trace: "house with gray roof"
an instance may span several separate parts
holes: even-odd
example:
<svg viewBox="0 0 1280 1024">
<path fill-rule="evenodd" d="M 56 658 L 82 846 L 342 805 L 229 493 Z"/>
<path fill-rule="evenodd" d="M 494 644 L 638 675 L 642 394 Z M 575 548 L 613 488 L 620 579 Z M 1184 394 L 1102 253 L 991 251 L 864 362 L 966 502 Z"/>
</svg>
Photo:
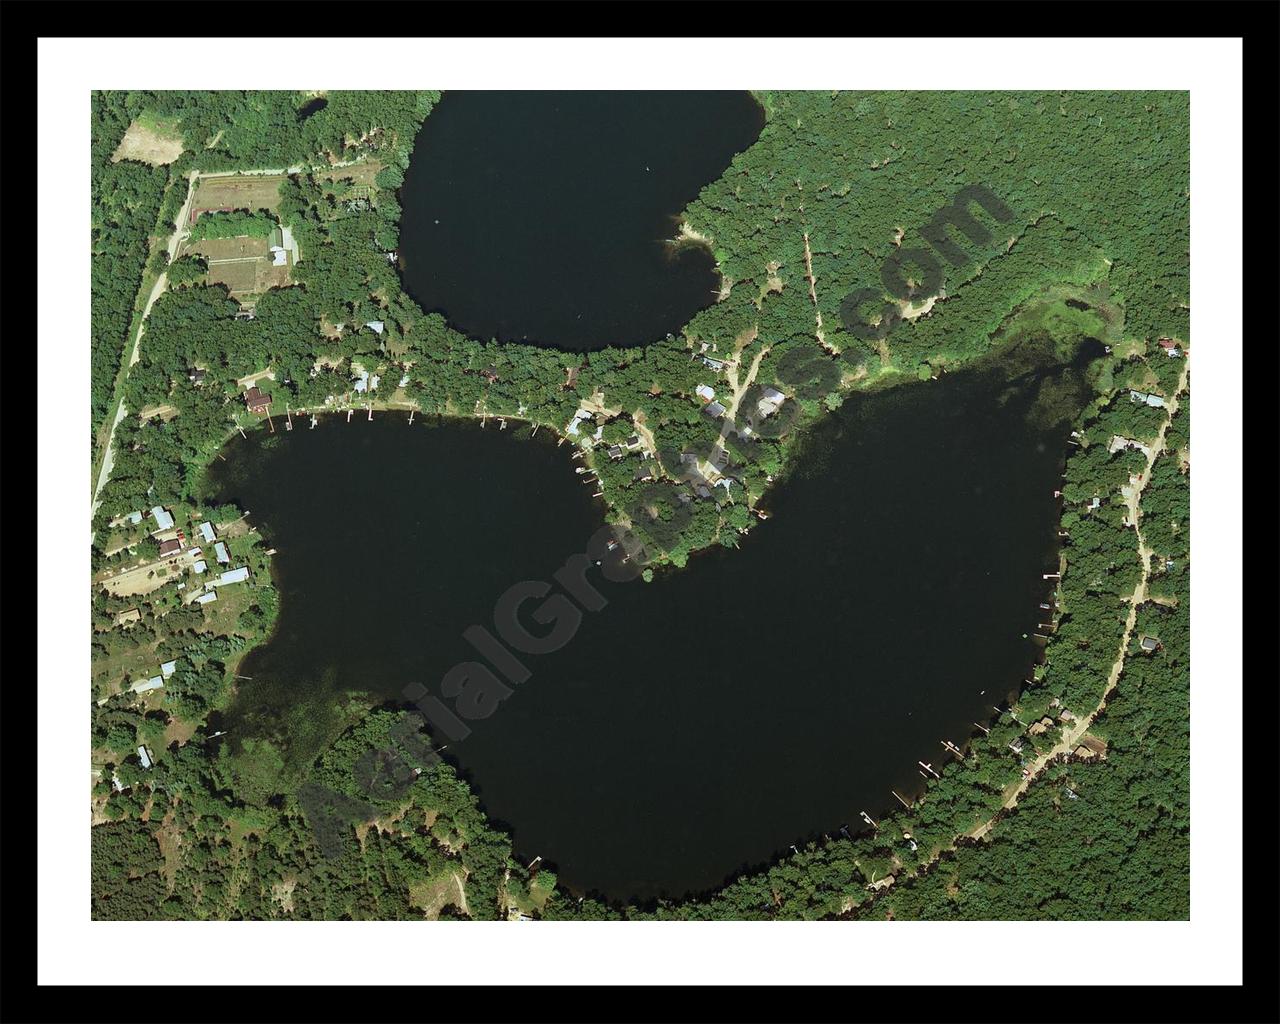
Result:
<svg viewBox="0 0 1280 1024">
<path fill-rule="evenodd" d="M 775 388 L 766 386 L 762 390 L 762 396 L 756 403 L 758 413 L 763 417 L 767 417 L 775 412 L 786 399 L 786 395 Z"/>
</svg>

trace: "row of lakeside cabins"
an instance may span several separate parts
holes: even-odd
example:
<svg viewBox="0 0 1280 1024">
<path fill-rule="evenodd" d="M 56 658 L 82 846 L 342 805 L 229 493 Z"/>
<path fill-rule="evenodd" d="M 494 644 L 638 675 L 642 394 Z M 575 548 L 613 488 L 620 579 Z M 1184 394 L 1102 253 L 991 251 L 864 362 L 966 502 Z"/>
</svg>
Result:
<svg viewBox="0 0 1280 1024">
<path fill-rule="evenodd" d="M 202 547 L 188 547 L 184 533 L 175 529 L 175 520 L 171 512 L 159 505 L 149 511 L 156 524 L 153 535 L 173 530 L 176 535 L 160 542 L 159 554 L 162 559 L 171 559 L 185 552 L 194 559 L 191 566 L 193 573 L 199 576 L 208 570 Z M 247 581 L 250 575 L 247 565 L 221 572 L 217 578 L 204 583 L 201 594 L 191 600 L 195 603 L 206 604 L 217 600 L 216 587 Z M 217 563 L 229 566 L 231 559 L 226 543 L 216 539 L 216 532 L 211 522 L 206 521 L 198 524 L 197 531 L 205 544 L 212 544 Z M 117 618 L 117 626 L 141 619 L 139 609 L 131 609 Z M 123 517 L 126 522 L 135 525 L 142 523 L 143 512 L 135 511 Z M 154 677 L 142 682 L 151 683 L 162 677 Z M 179 589 L 185 589 L 186 583 L 178 583 Z"/>
<path fill-rule="evenodd" d="M 263 392 L 255 385 L 247 390 L 243 395 L 248 411 L 252 413 L 265 413 L 269 412 L 272 401 L 271 395 Z M 360 394 L 367 394 L 377 389 L 381 381 L 380 375 L 363 371 L 351 378 L 352 392 Z M 409 383 L 409 374 L 402 374 L 398 386 L 403 387 Z"/>
<path fill-rule="evenodd" d="M 721 418 L 727 410 L 723 404 L 715 400 L 715 390 L 708 385 L 700 383 L 694 391 L 704 404 L 703 411 L 713 419 Z M 268 413 L 272 402 L 271 396 L 255 385 L 244 392 L 246 407 L 250 413 Z M 764 387 L 761 399 L 757 403 L 759 415 L 766 417 L 777 411 L 787 396 L 773 387 Z M 377 389 L 380 377 L 364 371 L 353 378 L 353 392 L 367 393 Z M 579 410 L 566 428 L 568 436 L 578 436 L 580 420 L 588 419 L 592 414 L 586 410 Z M 620 458 L 625 451 L 639 446 L 639 438 L 633 435 L 626 446 L 613 445 L 609 450 L 610 457 Z M 704 356 L 701 361 L 710 368 L 720 371 L 725 362 Z M 498 379 L 492 367 L 481 371 L 481 375 L 490 380 Z M 366 323 L 380 334 L 383 326 L 381 322 Z M 408 384 L 408 373 L 399 382 L 400 388 Z M 742 432 L 749 436 L 751 431 L 749 426 L 743 425 Z M 595 440 L 600 440 L 601 431 L 596 430 Z M 203 379 L 203 371 L 191 371 L 199 372 Z"/>
<path fill-rule="evenodd" d="M 698 384 L 694 392 L 703 403 L 703 412 L 713 419 L 720 419 L 728 409 L 715 399 L 716 391 L 707 384 Z M 762 418 L 772 415 L 788 397 L 784 393 L 772 387 L 764 387 L 757 403 L 757 411 Z M 639 436 L 634 434 L 624 442 L 610 446 L 606 451 L 613 460 L 621 459 L 627 452 L 640 447 L 641 443 Z M 568 436 L 579 436 L 581 421 L 591 418 L 592 414 L 589 410 L 579 409 L 566 428 Z M 592 436 L 597 440 L 601 440 L 603 429 L 600 425 Z M 752 429 L 744 423 L 740 429 L 743 434 L 749 436 Z M 638 480 L 648 478 L 650 472 L 646 469 L 636 476 Z M 643 456 L 648 457 L 650 453 L 644 452 Z"/>
</svg>

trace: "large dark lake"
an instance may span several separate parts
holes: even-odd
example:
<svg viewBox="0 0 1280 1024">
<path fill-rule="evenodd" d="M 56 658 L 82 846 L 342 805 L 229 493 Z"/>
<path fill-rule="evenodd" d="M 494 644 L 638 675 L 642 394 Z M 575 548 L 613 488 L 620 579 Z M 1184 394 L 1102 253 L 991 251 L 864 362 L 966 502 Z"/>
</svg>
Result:
<svg viewBox="0 0 1280 1024">
<path fill-rule="evenodd" d="M 940 760 L 942 738 L 961 742 L 1024 677 L 1038 655 L 1032 633 L 1047 589 L 1040 576 L 1055 558 L 1056 489 L 1068 425 L 1055 414 L 1072 414 L 1085 397 L 1082 369 L 1042 360 L 1013 359 L 851 400 L 810 432 L 798 471 L 765 498 L 772 515 L 735 551 L 712 551 L 654 582 L 599 583 L 608 607 L 587 615 L 572 642 L 555 654 L 525 658 L 533 676 L 447 755 L 469 776 L 487 812 L 512 830 L 518 855 L 553 863 L 568 886 L 624 899 L 704 890 L 803 841 L 892 806 L 891 792 L 918 789 L 917 759 Z M 470 422 L 426 423 L 387 413 L 373 419 L 329 417 L 316 429 L 236 438 L 213 465 L 213 487 L 246 507 L 274 547 L 282 604 L 277 633 L 244 662 L 245 682 L 227 720 L 234 735 L 280 734 L 295 761 L 313 758 L 347 690 L 398 701 L 406 684 L 419 679 L 434 690 L 449 667 L 477 656 L 460 634 L 475 622 L 492 626 L 494 600 L 518 580 L 547 580 L 601 526 L 601 509 L 575 475 L 570 446 Z"/>
<path fill-rule="evenodd" d="M 712 303 L 721 283 L 712 256 L 704 246 L 670 246 L 677 233 L 677 217 L 703 186 L 719 177 L 734 156 L 755 141 L 764 123 L 762 110 L 746 92 L 448 92 L 423 124 L 403 187 L 400 253 L 405 288 L 425 310 L 442 312 L 455 327 L 474 337 L 538 343 L 581 350 L 650 342 L 680 329 L 696 311 Z"/>
</svg>

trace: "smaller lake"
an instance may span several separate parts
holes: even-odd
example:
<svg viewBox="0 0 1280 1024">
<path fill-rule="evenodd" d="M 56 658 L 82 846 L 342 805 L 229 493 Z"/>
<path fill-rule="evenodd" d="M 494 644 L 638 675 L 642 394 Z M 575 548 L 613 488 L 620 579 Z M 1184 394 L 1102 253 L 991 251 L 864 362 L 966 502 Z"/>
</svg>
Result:
<svg viewBox="0 0 1280 1024">
<path fill-rule="evenodd" d="M 547 344 L 578 350 L 648 343 L 680 329 L 695 312 L 713 303 L 721 282 L 712 256 L 704 246 L 672 246 L 682 209 L 756 139 L 764 123 L 762 110 L 746 92 L 530 92 L 448 92 L 422 125 L 400 195 L 403 210 L 400 251 L 405 288 L 424 310 L 442 312 L 454 327 L 474 337 Z"/>
</svg>

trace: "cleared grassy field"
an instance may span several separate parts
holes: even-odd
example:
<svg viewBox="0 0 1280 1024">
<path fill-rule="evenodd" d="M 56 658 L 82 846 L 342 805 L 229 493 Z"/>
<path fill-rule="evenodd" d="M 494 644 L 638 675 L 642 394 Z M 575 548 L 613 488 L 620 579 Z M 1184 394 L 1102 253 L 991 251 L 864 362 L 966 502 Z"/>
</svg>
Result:
<svg viewBox="0 0 1280 1024">
<path fill-rule="evenodd" d="M 257 265 L 257 278 L 255 288 L 255 293 L 261 293 L 273 287 L 283 287 L 291 283 L 290 266 L 276 266 L 267 261 L 260 261 Z"/>
<path fill-rule="evenodd" d="M 237 632 L 239 616 L 253 603 L 254 590 L 243 583 L 239 583 L 217 588 L 218 600 L 202 606 L 207 629 L 217 634 L 230 635 Z"/>
<path fill-rule="evenodd" d="M 127 130 L 111 159 L 114 163 L 123 160 L 133 160 L 154 166 L 170 164 L 184 152 L 183 141 L 174 121 L 161 121 L 153 117 L 140 116 Z"/>
<path fill-rule="evenodd" d="M 95 699 L 120 692 L 124 686 L 159 674 L 159 660 L 155 651 L 156 643 L 146 643 L 119 651 L 108 656 L 95 659 L 92 668 L 92 677 Z"/>
<path fill-rule="evenodd" d="M 268 239 L 241 236 L 232 238 L 199 240 L 184 247 L 183 253 L 203 256 L 210 266 L 207 282 L 225 284 L 234 297 L 261 293 L 273 287 L 286 286 L 290 281 L 289 266 L 275 266 L 270 257 Z"/>
<path fill-rule="evenodd" d="M 279 202 L 279 185 L 286 180 L 286 175 L 230 175 L 225 177 L 201 178 L 198 183 L 189 222 L 193 222 L 199 211 L 229 207 L 235 209 L 261 209 L 276 210 Z"/>
<path fill-rule="evenodd" d="M 269 250 L 269 240 L 265 238 L 257 238 L 245 236 L 216 239 L 205 239 L 191 243 L 189 252 L 203 256 L 210 263 L 229 260 L 268 258 Z"/>
<path fill-rule="evenodd" d="M 255 260 L 228 262 L 211 265 L 206 280 L 211 284 L 224 284 L 233 296 L 257 292 L 258 268 L 265 261 Z"/>
<path fill-rule="evenodd" d="M 377 173 L 385 166 L 376 159 L 370 159 L 357 164 L 332 170 L 318 175 L 319 180 L 329 182 L 335 182 L 349 179 L 360 185 L 372 186 Z"/>
</svg>

